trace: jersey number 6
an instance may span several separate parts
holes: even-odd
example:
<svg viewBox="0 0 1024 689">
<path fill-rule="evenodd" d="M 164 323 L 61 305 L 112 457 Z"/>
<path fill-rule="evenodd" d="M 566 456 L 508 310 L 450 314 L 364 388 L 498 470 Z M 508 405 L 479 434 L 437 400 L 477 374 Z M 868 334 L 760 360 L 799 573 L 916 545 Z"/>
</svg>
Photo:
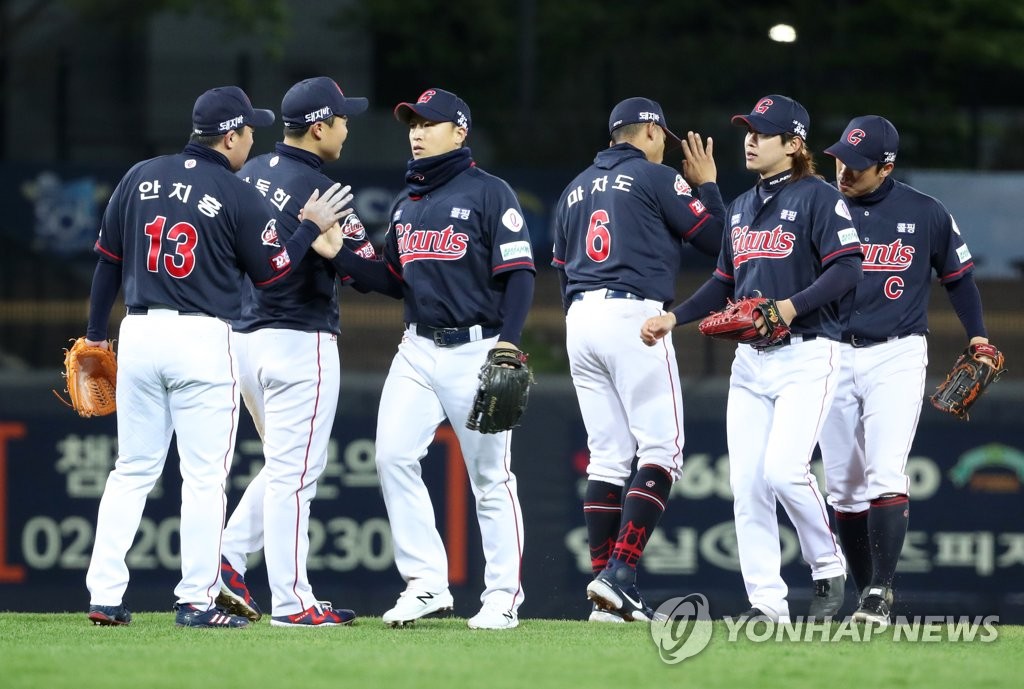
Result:
<svg viewBox="0 0 1024 689">
<path fill-rule="evenodd" d="M 598 263 L 604 262 L 608 258 L 610 253 L 611 235 L 607 226 L 610 219 L 606 210 L 598 209 L 591 214 L 586 237 L 586 253 L 591 260 Z"/>
<path fill-rule="evenodd" d="M 173 254 L 163 254 L 163 264 L 168 274 L 175 278 L 183 278 L 188 276 L 192 271 L 195 265 L 195 257 L 194 250 L 197 243 L 197 232 L 195 227 L 188 223 L 178 221 L 167 230 L 167 239 L 175 244 Z M 149 238 L 149 249 L 147 253 L 146 265 L 149 272 L 158 272 L 160 264 L 160 258 L 162 250 L 162 238 L 167 219 L 163 216 L 158 216 L 145 225 L 145 233 Z"/>
</svg>

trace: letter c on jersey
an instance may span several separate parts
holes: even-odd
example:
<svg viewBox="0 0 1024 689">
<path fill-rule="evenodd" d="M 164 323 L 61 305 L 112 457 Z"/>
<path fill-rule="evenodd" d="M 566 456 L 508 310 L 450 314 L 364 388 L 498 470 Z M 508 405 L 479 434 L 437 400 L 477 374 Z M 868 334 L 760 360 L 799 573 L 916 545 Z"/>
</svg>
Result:
<svg viewBox="0 0 1024 689">
<path fill-rule="evenodd" d="M 899 299 L 904 290 L 904 280 L 899 276 L 892 276 L 886 280 L 883 291 L 886 297 L 892 300 Z"/>
</svg>

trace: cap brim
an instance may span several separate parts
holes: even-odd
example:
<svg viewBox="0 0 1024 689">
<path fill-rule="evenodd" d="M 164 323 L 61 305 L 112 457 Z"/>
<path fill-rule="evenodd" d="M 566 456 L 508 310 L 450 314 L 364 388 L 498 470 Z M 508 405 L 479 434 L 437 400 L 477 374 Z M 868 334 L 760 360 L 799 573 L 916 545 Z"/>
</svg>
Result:
<svg viewBox="0 0 1024 689">
<path fill-rule="evenodd" d="M 364 97 L 346 97 L 344 106 L 337 114 L 348 116 L 358 115 L 366 111 L 368 107 L 368 99 Z"/>
<path fill-rule="evenodd" d="M 766 118 L 756 115 L 734 115 L 731 120 L 732 124 L 740 126 L 747 126 L 752 130 L 760 134 L 771 135 L 786 133 L 788 130 L 773 123 Z"/>
<path fill-rule="evenodd" d="M 416 115 L 430 122 L 452 122 L 451 118 L 447 115 L 431 107 L 427 104 L 402 102 L 397 105 L 394 110 L 395 119 L 407 125 L 411 118 Z"/>
<path fill-rule="evenodd" d="M 681 146 L 681 138 L 674 133 L 666 127 L 662 127 L 662 128 L 666 135 L 666 142 L 667 140 L 666 148 L 677 146 Z M 669 142 L 671 145 L 670 147 Z"/>
<path fill-rule="evenodd" d="M 253 115 L 246 124 L 255 127 L 264 127 L 272 125 L 275 120 L 275 116 L 273 112 L 266 109 L 254 109 L 254 113 Z"/>
<path fill-rule="evenodd" d="M 844 142 L 840 141 L 824 150 L 824 153 L 837 158 L 849 168 L 858 171 L 867 169 L 876 165 L 878 161 L 873 160 L 860 154 L 851 146 Z"/>
</svg>

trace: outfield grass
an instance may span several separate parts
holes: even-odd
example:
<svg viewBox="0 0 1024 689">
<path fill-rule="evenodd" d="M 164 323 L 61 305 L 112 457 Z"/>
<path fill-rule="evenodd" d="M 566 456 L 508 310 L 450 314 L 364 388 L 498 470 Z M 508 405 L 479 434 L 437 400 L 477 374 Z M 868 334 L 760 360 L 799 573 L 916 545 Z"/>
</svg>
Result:
<svg viewBox="0 0 1024 689">
<path fill-rule="evenodd" d="M 612 625 L 570 621 L 524 619 L 516 630 L 502 632 L 470 631 L 462 619 L 422 620 L 407 629 L 388 629 L 376 618 L 360 618 L 352 628 L 274 629 L 265 620 L 246 630 L 207 630 L 175 628 L 172 613 L 136 613 L 130 627 L 93 627 L 83 614 L 0 614 L 0 685 L 6 689 L 72 687 L 76 689 L 104 688 L 277 687 L 356 689 L 422 687 L 499 689 L 511 686 L 532 689 L 583 687 L 654 689 L 661 686 L 737 689 L 748 687 L 820 688 L 841 684 L 938 689 L 1018 687 L 1024 666 L 1024 626 L 998 626 L 999 639 L 991 642 L 893 642 L 891 630 L 864 641 L 813 642 L 779 641 L 753 642 L 740 632 L 731 642 L 727 625 L 715 622 L 713 637 L 704 652 L 675 665 L 664 665 L 645 624 Z"/>
</svg>

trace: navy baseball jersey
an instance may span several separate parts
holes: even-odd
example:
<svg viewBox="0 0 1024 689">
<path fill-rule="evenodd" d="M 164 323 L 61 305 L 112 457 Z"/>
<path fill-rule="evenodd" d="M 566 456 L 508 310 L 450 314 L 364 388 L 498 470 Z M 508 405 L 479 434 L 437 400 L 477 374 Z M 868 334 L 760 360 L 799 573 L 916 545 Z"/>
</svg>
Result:
<svg viewBox="0 0 1024 689">
<path fill-rule="evenodd" d="M 647 299 L 668 302 L 673 298 L 676 275 L 680 266 L 683 241 L 690 242 L 708 227 L 720 228 L 699 199 L 693 197 L 689 186 L 677 172 L 667 166 L 650 162 L 638 148 L 623 142 L 598 153 L 593 165 L 578 175 L 563 192 L 557 205 L 552 265 L 565 271 L 567 279 L 566 296 L 569 300 L 575 293 L 602 288 L 626 291 Z"/>
<path fill-rule="evenodd" d="M 389 269 L 403 281 L 405 320 L 434 327 L 501 326 L 503 286 L 494 278 L 507 272 L 525 269 L 535 271 L 529 234 L 516 196 L 504 181 L 473 165 L 422 198 L 403 194 L 394 207 L 383 250 L 383 257 Z"/>
<path fill-rule="evenodd" d="M 236 331 L 249 332 L 262 328 L 271 327 L 312 332 L 318 331 L 340 333 L 338 301 L 335 278 L 337 274 L 331 262 L 310 251 L 293 264 L 290 274 L 283 279 L 278 290 L 258 290 L 247 280 L 244 287 L 241 317 L 231 324 Z M 275 145 L 275 151 L 249 160 L 237 175 L 251 184 L 264 197 L 276 219 L 276 229 L 282 242 L 288 241 L 299 225 L 298 213 L 314 189 L 323 192 L 335 183 L 321 172 L 322 160 L 314 154 L 280 142 Z M 358 222 L 358 218 L 349 217 L 344 222 Z M 341 276 L 344 281 L 350 280 L 347 276 Z"/>
<path fill-rule="evenodd" d="M 257 192 L 233 174 L 226 158 L 210 148 L 189 143 L 181 153 L 147 160 L 134 165 L 116 186 L 105 212 L 95 250 L 109 260 L 122 265 L 124 304 L 138 307 L 167 306 L 181 311 L 200 312 L 229 320 L 239 317 L 243 270 L 261 287 L 282 279 L 292 266 L 287 252 L 278 241 L 273 217 Z"/>
<path fill-rule="evenodd" d="M 847 333 L 863 339 L 880 340 L 896 336 L 927 333 L 927 316 L 931 271 L 934 270 L 943 284 L 955 281 L 974 271 L 972 257 L 955 221 L 941 202 L 907 185 L 889 178 L 871 194 L 848 200 L 864 253 L 864 279 L 856 286 L 853 301 L 844 300 L 844 306 L 853 303 L 848 314 Z"/>
<path fill-rule="evenodd" d="M 861 254 L 860 241 L 844 198 L 836 189 L 817 177 L 806 177 L 787 183 L 791 171 L 763 181 L 734 200 L 727 210 L 729 228 L 723 237 L 723 248 L 714 276 L 733 285 L 736 297 L 753 296 L 757 291 L 768 298 L 785 299 L 810 286 L 831 262 L 844 255 Z M 837 340 L 842 335 L 836 303 L 829 303 L 819 309 L 796 317 L 791 325 L 792 333 L 820 335 Z"/>
</svg>

